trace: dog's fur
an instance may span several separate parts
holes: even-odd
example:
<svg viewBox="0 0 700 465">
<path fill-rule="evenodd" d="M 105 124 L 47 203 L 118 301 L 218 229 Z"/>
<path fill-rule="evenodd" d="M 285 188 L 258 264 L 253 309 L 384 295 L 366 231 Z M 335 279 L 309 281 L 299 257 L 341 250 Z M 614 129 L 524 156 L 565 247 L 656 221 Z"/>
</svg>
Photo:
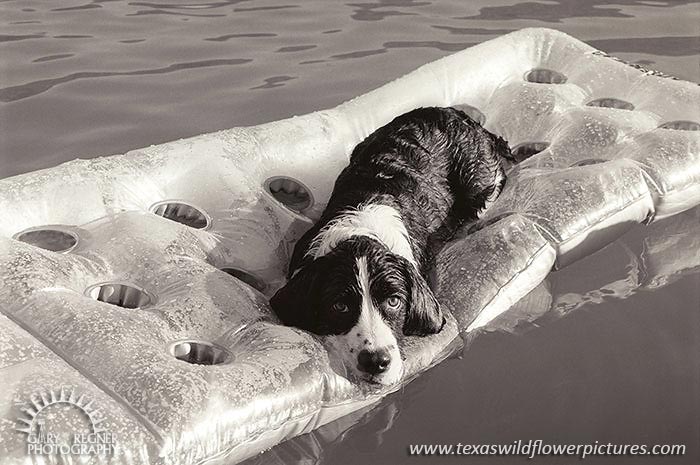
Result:
<svg viewBox="0 0 700 465">
<path fill-rule="evenodd" d="M 403 336 L 437 334 L 446 322 L 426 279 L 436 251 L 460 222 L 476 219 L 499 194 L 505 182 L 501 159 L 511 157 L 506 141 L 487 131 L 463 112 L 452 108 L 421 108 L 398 117 L 369 136 L 354 149 L 349 164 L 338 177 L 328 204 L 320 219 L 297 243 L 290 263 L 290 280 L 271 299 L 272 307 L 283 322 L 323 336 L 333 359 L 340 360 L 349 374 L 369 382 L 390 385 L 401 379 L 403 369 L 398 341 Z"/>
</svg>

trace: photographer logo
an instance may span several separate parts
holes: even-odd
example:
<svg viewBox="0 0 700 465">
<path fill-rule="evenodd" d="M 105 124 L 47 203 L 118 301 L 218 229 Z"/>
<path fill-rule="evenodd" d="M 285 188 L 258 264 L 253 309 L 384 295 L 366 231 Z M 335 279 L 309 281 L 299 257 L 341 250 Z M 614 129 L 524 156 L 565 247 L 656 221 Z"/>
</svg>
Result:
<svg viewBox="0 0 700 465">
<path fill-rule="evenodd" d="M 27 454 L 32 455 L 54 456 L 85 455 L 114 455 L 116 448 L 116 439 L 114 434 L 101 426 L 105 419 L 101 415 L 100 410 L 94 406 L 92 401 L 83 395 L 78 396 L 74 389 L 60 389 L 30 396 L 30 402 L 20 409 L 24 413 L 18 418 L 19 426 L 15 429 L 27 435 Z"/>
</svg>

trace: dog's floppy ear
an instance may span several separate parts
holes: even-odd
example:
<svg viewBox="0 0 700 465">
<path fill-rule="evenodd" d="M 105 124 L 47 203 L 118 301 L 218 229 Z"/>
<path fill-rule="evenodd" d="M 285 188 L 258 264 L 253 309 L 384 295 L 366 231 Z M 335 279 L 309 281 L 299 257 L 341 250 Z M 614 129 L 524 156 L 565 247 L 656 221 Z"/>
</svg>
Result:
<svg viewBox="0 0 700 465">
<path fill-rule="evenodd" d="M 276 292 L 270 300 L 270 304 L 273 310 L 285 325 L 293 326 L 313 332 L 317 324 L 317 303 L 320 290 L 318 286 L 318 282 L 322 272 L 324 256 L 305 265 L 281 288 Z"/>
<path fill-rule="evenodd" d="M 408 336 L 414 335 L 419 336 L 425 336 L 438 333 L 441 331 L 446 321 L 435 297 L 427 282 L 420 274 L 412 264 L 406 262 L 405 270 L 408 278 L 407 282 L 409 289 L 409 300 L 403 327 L 403 333 Z"/>
</svg>

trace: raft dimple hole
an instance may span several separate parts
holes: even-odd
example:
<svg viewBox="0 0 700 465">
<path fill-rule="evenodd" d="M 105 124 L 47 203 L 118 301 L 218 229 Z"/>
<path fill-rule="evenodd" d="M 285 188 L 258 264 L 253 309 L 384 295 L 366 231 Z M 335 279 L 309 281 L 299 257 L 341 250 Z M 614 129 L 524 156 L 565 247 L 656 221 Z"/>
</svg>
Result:
<svg viewBox="0 0 700 465">
<path fill-rule="evenodd" d="M 156 215 L 182 224 L 195 229 L 204 229 L 208 227 L 210 223 L 208 216 L 201 210 L 187 203 L 180 201 L 162 201 L 151 206 L 150 211 Z"/>
<path fill-rule="evenodd" d="M 635 106 L 631 103 L 626 101 L 614 98 L 601 98 L 590 101 L 585 105 L 593 107 L 600 107 L 617 109 L 624 110 L 634 110 Z"/>
<path fill-rule="evenodd" d="M 265 189 L 279 202 L 287 208 L 298 214 L 311 207 L 313 203 L 313 199 L 309 190 L 302 184 L 298 181 L 292 178 L 284 176 L 274 176 L 265 181 Z"/>
<path fill-rule="evenodd" d="M 542 68 L 534 68 L 527 72 L 524 77 L 525 80 L 532 83 L 547 84 L 563 84 L 567 81 L 567 77 L 563 74 L 559 72 L 550 69 Z"/>
<path fill-rule="evenodd" d="M 229 351 L 215 344 L 206 341 L 196 340 L 183 340 L 171 344 L 169 348 L 170 354 L 177 359 L 191 364 L 204 365 L 217 365 L 225 363 L 231 359 L 231 355 Z"/>
<path fill-rule="evenodd" d="M 700 123 L 692 121 L 684 120 L 679 120 L 677 121 L 673 121 L 661 124 L 659 127 L 661 129 L 666 129 L 688 131 L 700 131 Z"/>
<path fill-rule="evenodd" d="M 144 290 L 132 285 L 121 283 L 102 283 L 91 286 L 86 290 L 86 294 L 95 300 L 128 309 L 136 309 L 145 307 L 153 302 L 151 296 Z"/>
<path fill-rule="evenodd" d="M 57 229 L 46 227 L 41 227 L 23 231 L 15 235 L 14 238 L 20 241 L 52 252 L 65 253 L 73 249 L 78 244 L 78 237 L 73 233 Z"/>
<path fill-rule="evenodd" d="M 265 292 L 266 284 L 262 280 L 252 274 L 238 268 L 232 267 L 224 267 L 220 270 L 240 280 L 257 290 L 261 292 Z"/>
<path fill-rule="evenodd" d="M 519 163 L 531 157 L 536 154 L 541 152 L 548 148 L 550 144 L 547 142 L 526 142 L 516 145 L 512 150 L 512 154 L 517 163 Z"/>
</svg>

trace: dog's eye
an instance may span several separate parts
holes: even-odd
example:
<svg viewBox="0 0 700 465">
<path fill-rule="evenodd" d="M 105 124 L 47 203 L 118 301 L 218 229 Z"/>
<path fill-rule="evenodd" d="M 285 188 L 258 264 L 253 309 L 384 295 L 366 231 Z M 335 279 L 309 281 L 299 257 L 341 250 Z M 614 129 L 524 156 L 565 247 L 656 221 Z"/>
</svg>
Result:
<svg viewBox="0 0 700 465">
<path fill-rule="evenodd" d="M 395 309 L 399 307 L 401 304 L 401 299 L 397 296 L 392 296 L 388 298 L 387 298 L 385 302 L 386 306 L 391 309 Z"/>
<path fill-rule="evenodd" d="M 337 302 L 332 306 L 333 310 L 342 313 L 349 311 L 348 305 L 343 302 Z"/>
</svg>

